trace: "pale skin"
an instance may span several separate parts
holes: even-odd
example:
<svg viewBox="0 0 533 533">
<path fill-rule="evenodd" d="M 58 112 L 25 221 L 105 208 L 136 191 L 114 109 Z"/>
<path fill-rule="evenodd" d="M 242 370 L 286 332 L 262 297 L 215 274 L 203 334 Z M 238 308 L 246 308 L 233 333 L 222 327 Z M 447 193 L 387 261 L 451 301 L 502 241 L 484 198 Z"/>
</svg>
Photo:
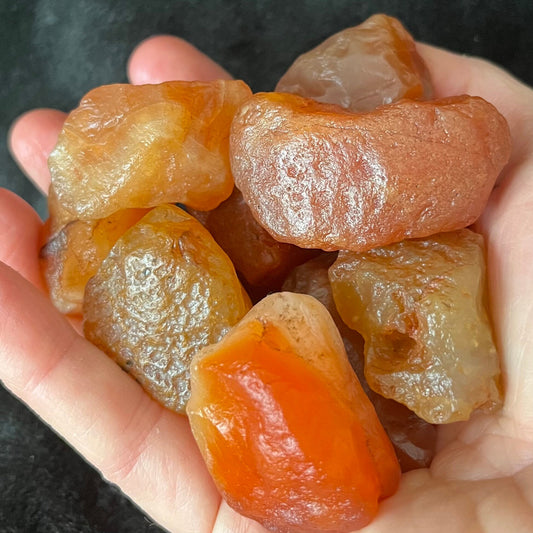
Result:
<svg viewBox="0 0 533 533">
<path fill-rule="evenodd" d="M 514 145 L 512 156 L 477 227 L 487 238 L 492 315 L 507 390 L 503 409 L 493 415 L 476 415 L 469 421 L 439 428 L 439 450 L 430 468 L 404 474 L 398 493 L 382 503 L 378 517 L 362 531 L 366 533 L 459 532 L 472 533 L 533 532 L 533 289 L 533 91 L 498 68 L 482 60 L 458 56 L 423 44 L 418 47 L 429 65 L 438 96 L 467 93 L 481 96 L 496 105 L 509 122 Z M 184 533 L 266 533 L 256 522 L 238 515 L 221 500 L 201 459 L 186 419 L 160 407 L 143 392 L 139 385 L 86 340 L 50 304 L 43 289 L 37 262 L 41 221 L 29 205 L 9 191 L 0 190 L 0 380 L 111 481 L 116 484 L 155 521 L 170 531 Z M 230 78 L 228 73 L 190 45 L 175 37 L 159 36 L 143 41 L 131 56 L 127 72 L 132 83 L 155 83 L 173 79 L 201 79 Z M 30 179 L 46 194 L 50 180 L 46 162 L 66 115 L 56 110 L 40 109 L 25 113 L 13 126 L 9 140 L 12 153 Z"/>
</svg>

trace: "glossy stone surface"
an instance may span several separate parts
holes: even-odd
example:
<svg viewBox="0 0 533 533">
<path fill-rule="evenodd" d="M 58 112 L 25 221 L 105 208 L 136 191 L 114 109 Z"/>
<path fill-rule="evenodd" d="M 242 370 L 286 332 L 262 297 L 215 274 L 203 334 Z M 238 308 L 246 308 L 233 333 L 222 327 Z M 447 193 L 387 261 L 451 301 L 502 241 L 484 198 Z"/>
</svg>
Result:
<svg viewBox="0 0 533 533">
<path fill-rule="evenodd" d="M 372 403 L 381 422 L 393 445 L 403 472 L 429 466 L 435 452 L 436 438 L 436 430 L 434 426 L 421 419 L 405 406 L 394 401 L 383 397 L 375 392 L 368 386 L 364 373 L 364 341 L 360 334 L 347 326 L 342 320 L 336 309 L 328 273 L 329 268 L 336 259 L 337 253 L 328 253 L 315 258 L 295 268 L 285 281 L 282 288 L 286 291 L 307 294 L 314 297 L 326 307 L 334 321 L 338 329 L 344 344 L 348 358 L 365 392 Z"/>
<path fill-rule="evenodd" d="M 40 266 L 49 291 L 50 298 L 57 309 L 66 314 L 81 314 L 84 294 L 86 284 L 91 277 L 96 274 L 100 265 L 109 253 L 112 247 L 123 234 L 127 230 L 142 218 L 149 211 L 145 209 L 128 209 L 121 210 L 107 218 L 93 221 L 74 221 L 69 223 L 56 233 L 52 235 L 51 228 L 54 224 L 54 220 L 49 220 L 44 228 L 49 228 L 45 237 L 46 243 L 40 251 Z"/>
<path fill-rule="evenodd" d="M 297 58 L 277 84 L 276 91 L 293 93 L 325 103 L 338 104 L 355 112 L 368 111 L 383 104 L 387 104 L 404 98 L 417 99 L 428 99 L 432 97 L 432 87 L 428 71 L 423 60 L 416 50 L 414 40 L 397 19 L 378 13 L 356 27 L 348 28 L 331 36 L 315 48 Z"/>
<path fill-rule="evenodd" d="M 364 526 L 376 515 L 379 500 L 394 493 L 398 485 L 400 470 L 392 447 L 346 357 L 341 339 L 327 310 L 311 296 L 277 292 L 259 302 L 221 342 L 198 353 L 191 366 L 192 394 L 187 408 L 192 430 L 212 476 L 226 501 L 240 513 L 256 520 L 272 531 L 298 533 L 315 531 L 348 532 Z"/>
<path fill-rule="evenodd" d="M 209 231 L 215 240 L 228 255 L 232 261 L 236 269 L 251 287 L 261 287 L 272 291 L 279 290 L 282 282 L 291 269 L 310 258 L 314 252 L 276 241 L 254 218 L 240 191 L 235 188 L 231 196 L 215 209 L 208 212 L 192 212 L 204 225 Z"/>
<path fill-rule="evenodd" d="M 425 420 L 432 423 L 444 423 L 467 420 L 475 409 L 494 410 L 502 405 L 502 391 L 499 359 L 493 340 L 488 310 L 483 237 L 469 230 L 465 229 L 417 240 L 409 240 L 363 253 L 341 252 L 329 272 L 337 309 L 345 323 L 362 334 L 365 340 L 365 376 L 371 388 L 380 394 L 404 404 Z"/>
<path fill-rule="evenodd" d="M 169 82 L 156 85 L 137 86 L 122 84 L 99 87 L 89 92 L 81 101 L 79 107 L 68 116 L 55 148 L 49 159 L 53 193 L 60 205 L 77 219 L 90 220 L 106 217 L 123 208 L 151 207 L 165 203 L 182 203 L 198 209 L 213 209 L 231 194 L 233 183 L 228 158 L 228 143 L 229 127 L 238 106 L 252 94 L 244 82 L 219 80 L 211 82 Z"/>
<path fill-rule="evenodd" d="M 218 341 L 249 309 L 250 303 L 238 280 L 231 262 L 199 222 L 179 208 L 168 205 L 155 208 L 118 240 L 96 274 L 87 284 L 84 303 L 84 331 L 86 338 L 104 351 L 134 377 L 151 396 L 170 409 L 183 412 L 189 396 L 189 367 L 192 356 L 202 347 Z"/>
<path fill-rule="evenodd" d="M 403 101 L 378 108 L 368 113 L 354 114 L 335 106 L 284 93 L 259 93 L 241 107 L 233 122 L 230 145 L 232 170 L 237 184 L 256 219 L 275 239 L 308 248 L 363 251 L 411 237 L 420 237 L 465 227 L 479 218 L 495 181 L 510 155 L 510 134 L 505 120 L 491 104 L 477 97 L 459 96 L 429 102 Z"/>
</svg>

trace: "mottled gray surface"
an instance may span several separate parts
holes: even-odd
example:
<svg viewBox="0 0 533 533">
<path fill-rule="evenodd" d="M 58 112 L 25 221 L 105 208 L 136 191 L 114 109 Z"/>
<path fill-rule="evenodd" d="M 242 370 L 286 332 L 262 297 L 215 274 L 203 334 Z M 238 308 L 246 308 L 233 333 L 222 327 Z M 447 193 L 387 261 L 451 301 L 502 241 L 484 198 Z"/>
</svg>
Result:
<svg viewBox="0 0 533 533">
<path fill-rule="evenodd" d="M 447 2 L 404 0 L 301 0 L 295 1 L 165 0 L 0 0 L 0 186 L 16 191 L 45 214 L 45 203 L 36 190 L 27 182 L 9 156 L 4 140 L 11 122 L 19 114 L 33 107 L 56 107 L 67 111 L 92 87 L 106 83 L 125 81 L 125 67 L 129 52 L 142 39 L 154 33 L 172 33 L 186 38 L 217 60 L 237 77 L 243 78 L 256 90 L 270 90 L 295 56 L 315 45 L 333 32 L 358 23 L 374 12 L 383 12 L 400 17 L 416 38 L 465 53 L 481 55 L 503 65 L 526 82 L 533 83 L 531 56 L 533 48 L 533 2 L 501 0 L 451 0 Z M 37 419 L 20 403 L 0 387 L 0 532 L 137 532 L 158 530 Z"/>
</svg>

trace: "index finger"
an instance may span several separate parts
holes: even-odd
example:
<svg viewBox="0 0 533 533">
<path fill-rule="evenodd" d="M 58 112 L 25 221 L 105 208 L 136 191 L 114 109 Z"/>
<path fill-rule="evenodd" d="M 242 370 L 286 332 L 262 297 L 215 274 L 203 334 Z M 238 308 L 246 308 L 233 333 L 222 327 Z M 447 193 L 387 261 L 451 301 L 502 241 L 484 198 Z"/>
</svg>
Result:
<svg viewBox="0 0 533 533">
<path fill-rule="evenodd" d="M 132 84 L 152 84 L 175 80 L 192 81 L 209 81 L 217 79 L 232 79 L 231 75 L 227 71 L 190 43 L 180 38 L 169 35 L 156 35 L 148 38 L 140 43 L 131 54 L 128 64 L 128 76 Z"/>
</svg>

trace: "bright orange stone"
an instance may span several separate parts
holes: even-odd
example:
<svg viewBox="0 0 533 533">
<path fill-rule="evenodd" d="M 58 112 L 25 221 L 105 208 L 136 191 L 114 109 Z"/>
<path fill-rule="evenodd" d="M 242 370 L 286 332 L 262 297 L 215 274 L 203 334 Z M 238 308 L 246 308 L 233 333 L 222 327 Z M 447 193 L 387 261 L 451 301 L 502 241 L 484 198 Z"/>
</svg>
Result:
<svg viewBox="0 0 533 533">
<path fill-rule="evenodd" d="M 412 37 L 397 19 L 377 13 L 358 26 L 346 29 L 330 37 L 312 50 L 298 57 L 277 84 L 276 91 L 293 93 L 325 103 L 337 104 L 356 112 L 368 111 L 380 105 L 390 103 L 403 98 L 418 99 L 431 99 L 433 91 L 427 67 L 417 51 Z"/>
<path fill-rule="evenodd" d="M 193 432 L 215 483 L 228 503 L 241 514 L 251 517 L 273 531 L 297 533 L 316 531 L 331 532 L 347 532 L 367 525 L 377 512 L 378 501 L 394 493 L 399 482 L 400 470 L 391 444 L 346 357 L 342 341 L 328 312 L 317 300 L 309 296 L 290 293 L 277 293 L 262 300 L 217 344 L 203 349 L 193 360 L 191 367 L 191 396 L 187 410 Z"/>
<path fill-rule="evenodd" d="M 243 105 L 233 121 L 230 146 L 232 169 L 236 183 L 256 219 L 275 239 L 308 248 L 361 251 L 403 240 L 466 227 L 478 218 L 485 206 L 496 179 L 510 156 L 510 134 L 505 120 L 491 104 L 478 97 L 460 96 L 433 101 L 404 100 L 361 114 L 351 113 L 339 107 L 284 93 L 259 93 Z"/>
<path fill-rule="evenodd" d="M 201 210 L 213 209 L 231 194 L 233 183 L 228 157 L 228 142 L 229 130 L 235 111 L 252 93 L 242 81 L 219 81 L 209 82 L 170 82 L 157 85 L 134 86 L 122 84 L 99 87 L 89 92 L 80 102 L 80 106 L 69 115 L 49 160 L 53 192 L 62 208 L 72 214 L 74 219 L 92 220 L 107 217 L 119 209 L 138 207 L 145 208 L 167 203 L 179 202 Z"/>
</svg>

